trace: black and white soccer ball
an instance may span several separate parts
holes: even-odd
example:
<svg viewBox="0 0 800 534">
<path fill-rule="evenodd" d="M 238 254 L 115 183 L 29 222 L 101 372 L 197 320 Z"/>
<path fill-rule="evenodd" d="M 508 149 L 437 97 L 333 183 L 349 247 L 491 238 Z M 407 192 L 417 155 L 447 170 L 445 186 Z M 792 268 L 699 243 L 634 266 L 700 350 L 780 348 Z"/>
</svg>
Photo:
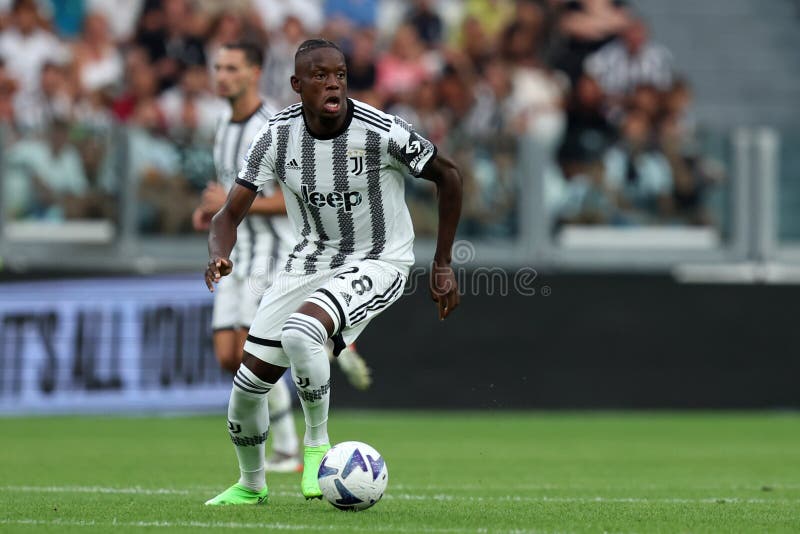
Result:
<svg viewBox="0 0 800 534">
<path fill-rule="evenodd" d="M 327 452 L 322 461 L 318 473 L 318 480 L 322 494 L 333 506 L 341 510 L 359 511 L 371 507 L 383 497 L 388 481 L 388 469 L 382 456 L 372 446 L 356 441 L 347 441 L 335 445 Z"/>
</svg>

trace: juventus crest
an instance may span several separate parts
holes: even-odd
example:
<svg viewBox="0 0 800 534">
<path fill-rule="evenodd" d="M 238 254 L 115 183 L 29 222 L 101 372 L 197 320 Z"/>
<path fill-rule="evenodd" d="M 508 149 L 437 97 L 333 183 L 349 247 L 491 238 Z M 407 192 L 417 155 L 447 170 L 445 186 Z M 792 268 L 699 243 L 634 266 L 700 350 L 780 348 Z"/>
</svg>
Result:
<svg viewBox="0 0 800 534">
<path fill-rule="evenodd" d="M 365 152 L 362 150 L 350 150 L 347 152 L 349 167 L 349 173 L 357 176 L 362 174 L 365 170 L 364 161 Z"/>
</svg>

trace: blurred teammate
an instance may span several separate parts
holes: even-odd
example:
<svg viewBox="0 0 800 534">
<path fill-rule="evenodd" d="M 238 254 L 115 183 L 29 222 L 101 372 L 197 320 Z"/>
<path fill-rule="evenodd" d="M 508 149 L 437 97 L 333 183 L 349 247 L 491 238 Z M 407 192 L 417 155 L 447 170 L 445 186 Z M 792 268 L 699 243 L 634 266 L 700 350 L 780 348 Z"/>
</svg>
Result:
<svg viewBox="0 0 800 534">
<path fill-rule="evenodd" d="M 237 266 L 235 272 L 218 286 L 214 301 L 212 323 L 215 354 L 222 368 L 235 373 L 241 362 L 243 344 L 262 295 L 281 256 L 286 256 L 292 233 L 285 211 L 282 193 L 278 188 L 265 188 L 254 202 L 242 224 L 236 246 L 230 256 Z M 247 43 L 230 43 L 221 48 L 214 62 L 216 93 L 230 103 L 228 111 L 219 119 L 213 153 L 218 182 L 209 184 L 203 193 L 201 205 L 194 211 L 193 224 L 196 230 L 207 230 L 211 218 L 223 205 L 228 192 L 233 185 L 249 144 L 274 111 L 259 96 L 258 85 L 263 57 L 260 47 Z M 291 415 L 291 393 L 282 381 L 271 395 L 271 411 L 274 458 L 289 469 L 299 467 L 298 444 Z"/>
<path fill-rule="evenodd" d="M 306 498 L 322 497 L 316 475 L 322 458 L 330 446 L 327 428 L 330 388 L 330 364 L 324 348 L 331 338 L 338 340 L 337 349 L 356 339 L 369 322 L 401 296 L 413 257 L 413 229 L 404 198 L 404 172 L 436 182 L 439 195 L 439 235 L 430 282 L 431 296 L 437 302 L 440 320 L 448 316 L 460 301 L 451 265 L 451 249 L 461 209 L 461 178 L 455 166 L 401 119 L 347 98 L 345 57 L 336 45 L 323 39 L 303 42 L 295 56 L 295 72 L 290 83 L 303 101 L 276 114 L 256 137 L 224 207 L 214 216 L 209 237 L 209 260 L 205 279 L 210 290 L 236 268 L 230 257 L 237 235 L 237 227 L 264 186 L 280 186 L 298 239 L 286 264 L 264 296 L 246 341 L 244 359 L 234 378 L 228 413 L 228 428 L 241 468 L 238 482 L 205 504 L 257 504 L 267 501 L 263 452 L 269 426 L 267 396 L 290 365 L 305 416 L 304 467 L 300 490 Z M 396 342 L 402 342 L 401 324 Z"/>
<path fill-rule="evenodd" d="M 286 217 L 283 196 L 279 188 L 272 186 L 264 189 L 255 200 L 241 226 L 237 242 L 231 256 L 237 267 L 232 275 L 219 284 L 215 295 L 212 323 L 215 354 L 222 367 L 235 374 L 241 362 L 244 342 L 264 291 L 270 285 L 275 271 L 285 263 L 293 240 L 291 225 Z M 222 206 L 233 184 L 251 142 L 273 112 L 259 95 L 258 86 L 263 58 L 259 47 L 248 43 L 231 43 L 221 47 L 214 65 L 217 94 L 229 101 L 229 111 L 220 118 L 215 138 L 214 159 L 219 182 L 209 184 L 203 194 L 202 203 L 194 212 L 193 223 L 196 230 L 206 230 L 211 218 Z M 272 428 L 272 454 L 267 464 L 270 470 L 282 472 L 296 471 L 302 468 L 298 453 L 299 447 L 291 411 L 291 391 L 285 381 L 280 381 L 271 393 L 269 414 Z M 365 389 L 370 385 L 369 369 L 351 346 L 340 355 L 339 362 L 351 382 L 360 389 Z"/>
</svg>

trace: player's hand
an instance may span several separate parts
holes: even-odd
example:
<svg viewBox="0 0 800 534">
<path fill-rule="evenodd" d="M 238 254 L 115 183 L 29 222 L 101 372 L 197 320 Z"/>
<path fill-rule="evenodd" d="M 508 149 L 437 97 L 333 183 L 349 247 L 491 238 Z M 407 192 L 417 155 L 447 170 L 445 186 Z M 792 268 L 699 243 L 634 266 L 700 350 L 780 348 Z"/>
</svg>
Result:
<svg viewBox="0 0 800 534">
<path fill-rule="evenodd" d="M 212 214 L 217 213 L 224 205 L 227 199 L 227 194 L 223 186 L 215 182 L 210 182 L 207 185 L 202 194 L 202 208 L 206 211 Z"/>
<path fill-rule="evenodd" d="M 210 223 L 213 213 L 208 212 L 204 210 L 202 206 L 195 209 L 192 215 L 192 224 L 195 231 L 206 231 L 210 228 Z"/>
<path fill-rule="evenodd" d="M 439 263 L 433 261 L 430 280 L 430 293 L 433 301 L 437 303 L 439 314 L 439 319 L 443 320 L 460 304 L 460 298 L 456 278 L 452 268 L 448 263 Z"/>
<path fill-rule="evenodd" d="M 205 274 L 205 279 L 207 286 L 212 293 L 214 292 L 214 285 L 220 281 L 221 277 L 229 275 L 232 272 L 233 264 L 231 260 L 227 258 L 221 258 L 217 257 L 209 260 Z"/>
</svg>

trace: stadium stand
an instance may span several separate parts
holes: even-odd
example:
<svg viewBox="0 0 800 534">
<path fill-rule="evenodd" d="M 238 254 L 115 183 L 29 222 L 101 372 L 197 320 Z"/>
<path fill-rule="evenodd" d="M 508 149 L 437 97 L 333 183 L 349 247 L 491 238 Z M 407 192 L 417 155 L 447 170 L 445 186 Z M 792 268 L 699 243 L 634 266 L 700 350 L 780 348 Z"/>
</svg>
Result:
<svg viewBox="0 0 800 534">
<path fill-rule="evenodd" d="M 21 223 L 100 220 L 129 235 L 165 237 L 191 235 L 190 212 L 206 182 L 214 179 L 209 139 L 221 104 L 213 95 L 212 59 L 220 44 L 240 37 L 260 43 L 266 52 L 262 91 L 279 108 L 297 98 L 286 81 L 292 70 L 292 49 L 307 36 L 322 35 L 340 42 L 349 59 L 352 96 L 404 116 L 465 168 L 465 202 L 461 236 L 510 246 L 540 238 L 558 245 L 562 231 L 573 237 L 589 224 L 629 229 L 685 227 L 685 242 L 697 241 L 692 229 L 704 229 L 700 242 L 735 242 L 738 182 L 733 178 L 738 153 L 730 135 L 739 126 L 773 125 L 791 142 L 800 80 L 796 63 L 797 33 L 792 1 L 741 0 L 720 2 L 591 0 L 396 1 L 241 0 L 224 4 L 197 0 L 160 0 L 61 2 L 17 0 L 0 9 L 0 116 L 3 127 L 3 218 L 6 238 Z M 81 155 L 81 185 L 67 190 L 52 185 L 16 155 L 43 141 L 43 133 L 55 122 L 69 122 L 67 150 Z M 435 223 L 434 190 L 409 178 L 406 189 L 418 236 L 431 238 Z M 793 180 L 780 173 L 780 235 L 800 235 Z M 722 26 L 714 43 L 699 44 L 690 37 Z M 780 164 L 797 167 L 789 150 L 779 150 Z M 631 242 L 650 239 L 650 229 Z M 26 61 L 20 61 L 19 47 L 26 46 Z"/>
</svg>

